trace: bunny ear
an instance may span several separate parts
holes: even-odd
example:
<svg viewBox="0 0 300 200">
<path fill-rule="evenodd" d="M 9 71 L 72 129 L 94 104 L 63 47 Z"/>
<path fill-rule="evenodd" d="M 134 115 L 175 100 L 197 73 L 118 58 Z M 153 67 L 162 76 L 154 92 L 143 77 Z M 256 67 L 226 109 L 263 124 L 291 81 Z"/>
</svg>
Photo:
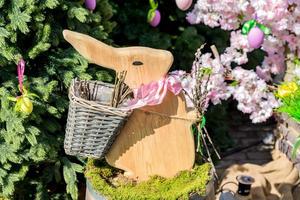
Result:
<svg viewBox="0 0 300 200">
<path fill-rule="evenodd" d="M 76 32 L 75 32 L 68 30 L 64 30 L 63 35 L 66 41 L 67 41 L 84 57 L 91 63 L 93 63 L 101 66 L 104 67 L 117 70 L 116 67 L 117 67 L 116 63 L 114 63 L 117 59 L 118 58 L 116 50 L 112 47 L 101 42 L 87 35 Z"/>
<path fill-rule="evenodd" d="M 148 83 L 152 81 L 156 81 L 165 76 L 170 68 L 173 62 L 173 56 L 170 51 L 149 48 L 147 47 L 133 47 L 115 48 L 105 44 L 87 35 L 67 30 L 63 30 L 63 35 L 66 40 L 84 57 L 92 63 L 108 68 L 112 69 L 116 71 L 127 71 L 125 82 L 129 87 L 134 88 L 138 87 L 144 83 Z"/>
</svg>

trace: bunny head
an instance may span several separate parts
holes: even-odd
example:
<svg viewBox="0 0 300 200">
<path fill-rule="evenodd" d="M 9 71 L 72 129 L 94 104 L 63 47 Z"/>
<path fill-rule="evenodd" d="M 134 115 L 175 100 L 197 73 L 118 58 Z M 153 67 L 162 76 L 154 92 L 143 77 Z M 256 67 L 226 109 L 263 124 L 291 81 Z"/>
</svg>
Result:
<svg viewBox="0 0 300 200">
<path fill-rule="evenodd" d="M 143 84 L 148 83 L 152 81 L 156 81 L 166 75 L 171 66 L 173 62 L 173 58 L 172 54 L 168 51 L 155 49 L 144 47 L 135 47 L 115 48 L 105 44 L 87 35 L 67 30 L 63 30 L 63 35 L 66 40 L 83 56 L 90 62 L 104 67 L 112 69 L 118 72 L 121 71 L 127 71 L 125 82 L 131 88 L 136 88 Z"/>
</svg>

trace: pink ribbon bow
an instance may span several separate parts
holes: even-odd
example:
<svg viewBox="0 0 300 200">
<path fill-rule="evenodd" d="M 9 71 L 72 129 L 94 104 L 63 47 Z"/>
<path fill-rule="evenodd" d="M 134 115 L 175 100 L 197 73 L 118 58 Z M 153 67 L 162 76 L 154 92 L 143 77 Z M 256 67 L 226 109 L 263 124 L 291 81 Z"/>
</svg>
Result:
<svg viewBox="0 0 300 200">
<path fill-rule="evenodd" d="M 154 81 L 148 84 L 142 84 L 139 88 L 134 90 L 134 99 L 133 99 L 128 102 L 128 107 L 126 108 L 133 109 L 139 108 L 147 105 L 150 106 L 161 104 L 163 100 L 166 95 L 168 90 L 172 92 L 174 95 L 178 95 L 181 92 L 182 88 L 180 80 L 177 77 L 173 76 L 169 76 L 163 78 L 158 81 Z"/>
<path fill-rule="evenodd" d="M 25 62 L 22 58 L 18 63 L 17 68 L 18 77 L 19 87 L 20 92 L 23 93 L 23 83 L 25 68 Z"/>
</svg>

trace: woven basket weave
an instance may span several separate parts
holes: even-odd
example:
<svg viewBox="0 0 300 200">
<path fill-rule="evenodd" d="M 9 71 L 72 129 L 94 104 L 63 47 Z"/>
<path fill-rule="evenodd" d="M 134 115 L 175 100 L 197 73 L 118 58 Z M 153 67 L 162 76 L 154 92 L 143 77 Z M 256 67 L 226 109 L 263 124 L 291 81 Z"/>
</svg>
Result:
<svg viewBox="0 0 300 200">
<path fill-rule="evenodd" d="M 97 81 L 80 81 L 76 79 L 72 83 L 69 92 L 69 97 L 70 101 L 64 145 L 65 152 L 69 155 L 98 158 L 103 158 L 111 146 L 120 130 L 129 116 L 131 112 L 127 110 L 118 108 L 111 107 L 110 104 L 114 87 L 113 85 Z M 87 90 L 85 91 L 92 91 L 87 94 L 82 94 L 82 84 Z"/>
</svg>

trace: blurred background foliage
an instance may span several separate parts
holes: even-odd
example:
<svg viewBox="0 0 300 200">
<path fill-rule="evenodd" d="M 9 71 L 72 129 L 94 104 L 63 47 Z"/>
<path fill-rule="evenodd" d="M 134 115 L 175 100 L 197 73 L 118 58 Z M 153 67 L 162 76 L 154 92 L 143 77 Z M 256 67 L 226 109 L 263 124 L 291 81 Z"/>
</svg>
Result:
<svg viewBox="0 0 300 200">
<path fill-rule="evenodd" d="M 229 44 L 229 33 L 219 29 L 212 29 L 202 25 L 190 25 L 185 18 L 186 13 L 178 9 L 174 1 L 172 2 L 165 0 L 159 1 L 159 6 L 158 8 L 161 13 L 161 23 L 155 28 L 151 27 L 147 22 L 147 13 L 149 9 L 149 5 L 143 1 L 135 1 L 115 0 L 114 8 L 116 13 L 113 18 L 117 23 L 117 25 L 112 34 L 112 38 L 115 44 L 122 46 L 129 46 L 138 45 L 169 50 L 174 54 L 174 62 L 172 70 L 179 69 L 190 71 L 194 59 L 194 55 L 196 51 L 202 44 L 206 43 L 208 47 L 213 44 L 215 44 L 221 53 Z"/>
</svg>

